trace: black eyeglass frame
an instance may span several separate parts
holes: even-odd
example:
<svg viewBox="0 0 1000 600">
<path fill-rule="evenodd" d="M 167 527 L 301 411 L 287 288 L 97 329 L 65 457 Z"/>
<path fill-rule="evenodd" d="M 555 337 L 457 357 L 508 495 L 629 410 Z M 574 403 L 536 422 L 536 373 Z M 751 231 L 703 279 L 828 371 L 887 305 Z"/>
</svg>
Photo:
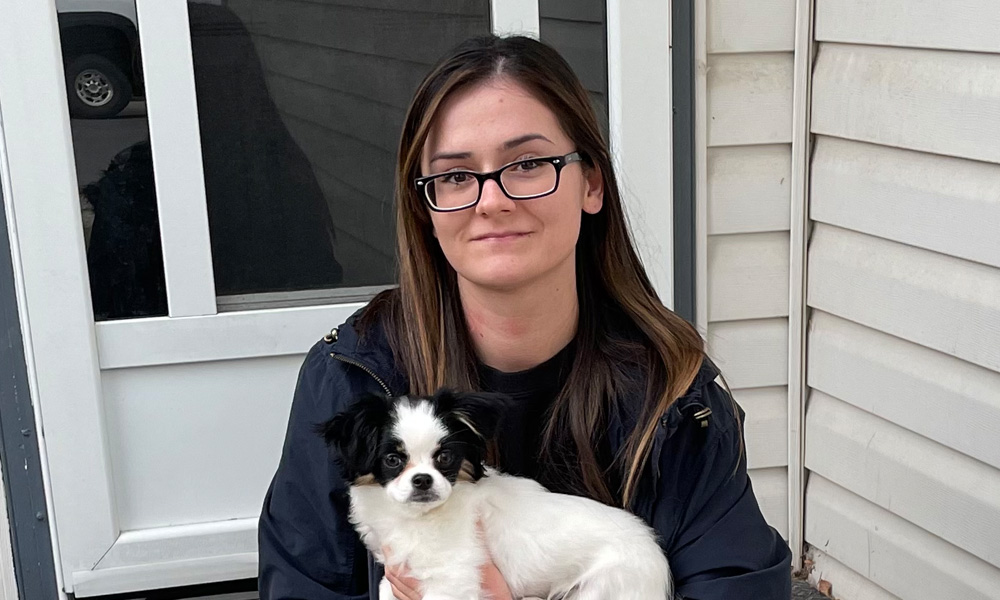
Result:
<svg viewBox="0 0 1000 600">
<path fill-rule="evenodd" d="M 454 212 L 471 208 L 478 204 L 482 195 L 482 191 L 486 181 L 493 180 L 505 196 L 514 201 L 535 199 L 553 194 L 559 187 L 561 171 L 563 167 L 576 162 L 585 162 L 587 159 L 585 154 L 579 151 L 575 151 L 565 155 L 532 158 L 511 162 L 491 172 L 483 173 L 463 170 L 449 171 L 421 177 L 414 179 L 414 184 L 423 197 L 430 209 L 436 212 Z M 516 196 L 509 193 L 501 179 L 501 174 L 506 170 L 518 165 L 533 162 L 549 163 L 554 166 L 556 171 L 556 179 L 552 189 L 544 193 L 526 196 Z M 436 179 L 457 174 L 463 174 L 471 176 L 477 180 L 479 187 L 476 201 L 458 207 L 446 208 L 436 207 L 430 198 L 427 184 Z"/>
</svg>

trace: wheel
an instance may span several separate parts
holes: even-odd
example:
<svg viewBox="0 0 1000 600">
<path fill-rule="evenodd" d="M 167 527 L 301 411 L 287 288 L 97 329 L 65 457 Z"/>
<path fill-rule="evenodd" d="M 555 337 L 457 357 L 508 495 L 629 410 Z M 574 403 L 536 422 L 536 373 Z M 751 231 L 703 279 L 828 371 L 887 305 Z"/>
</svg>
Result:
<svg viewBox="0 0 1000 600">
<path fill-rule="evenodd" d="M 69 111 L 72 117 L 93 119 L 113 117 L 123 110 L 131 99 L 132 93 L 129 77 L 111 60 L 96 54 L 86 54 L 73 59 L 66 67 L 66 75 Z"/>
</svg>

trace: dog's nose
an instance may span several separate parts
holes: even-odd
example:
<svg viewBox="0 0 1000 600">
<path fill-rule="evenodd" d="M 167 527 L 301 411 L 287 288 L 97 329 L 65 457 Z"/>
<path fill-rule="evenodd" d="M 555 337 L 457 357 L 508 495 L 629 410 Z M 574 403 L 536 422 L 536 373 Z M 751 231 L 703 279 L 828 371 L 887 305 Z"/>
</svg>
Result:
<svg viewBox="0 0 1000 600">
<path fill-rule="evenodd" d="M 428 474 L 418 474 L 413 476 L 412 480 L 412 484 L 415 489 L 423 491 L 430 489 L 433 483 L 433 478 Z"/>
</svg>

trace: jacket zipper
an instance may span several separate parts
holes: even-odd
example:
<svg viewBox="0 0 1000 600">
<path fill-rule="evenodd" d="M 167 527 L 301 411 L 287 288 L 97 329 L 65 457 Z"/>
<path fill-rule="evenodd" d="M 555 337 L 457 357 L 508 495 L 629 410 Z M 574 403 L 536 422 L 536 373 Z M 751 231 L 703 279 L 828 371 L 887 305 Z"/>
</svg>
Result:
<svg viewBox="0 0 1000 600">
<path fill-rule="evenodd" d="M 384 381 L 369 368 L 359 362 L 336 353 L 331 352 L 330 356 L 339 361 L 357 367 L 372 377 L 381 387 L 384 391 L 387 397 L 392 397 L 393 395 L 390 389 Z"/>
</svg>

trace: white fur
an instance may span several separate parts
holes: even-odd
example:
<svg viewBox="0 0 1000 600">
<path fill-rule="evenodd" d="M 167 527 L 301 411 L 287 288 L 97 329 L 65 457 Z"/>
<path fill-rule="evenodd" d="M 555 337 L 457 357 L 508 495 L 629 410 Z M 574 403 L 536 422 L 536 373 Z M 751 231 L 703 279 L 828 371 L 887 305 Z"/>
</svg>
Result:
<svg viewBox="0 0 1000 600">
<path fill-rule="evenodd" d="M 386 492 L 397 502 L 406 502 L 413 492 L 412 477 L 419 474 L 429 474 L 433 480 L 432 491 L 439 497 L 437 501 L 423 504 L 425 509 L 439 505 L 448 499 L 452 486 L 442 474 L 435 468 L 433 460 L 434 453 L 438 446 L 438 441 L 447 435 L 448 431 L 436 417 L 430 404 L 426 402 L 411 402 L 407 400 L 397 403 L 394 416 L 393 434 L 403 442 L 408 456 L 408 463 L 405 472 L 386 486 Z"/>
<path fill-rule="evenodd" d="M 444 497 L 434 504 L 406 502 L 401 496 L 377 485 L 351 487 L 351 518 L 367 547 L 383 563 L 387 562 L 382 547 L 390 548 L 389 565 L 406 564 L 412 575 L 422 582 L 423 600 L 480 600 L 479 568 L 490 556 L 508 583 L 514 598 L 533 597 L 573 600 L 658 600 L 672 597 L 669 567 L 651 529 L 636 516 L 585 498 L 552 493 L 534 481 L 490 470 L 478 483 L 458 481 Z M 379 600 L 392 600 L 391 590 L 383 579 Z M 398 431 L 407 430 L 413 440 L 415 422 L 397 423 Z M 483 524 L 483 540 L 476 534 L 477 519 Z M 402 422 L 418 413 L 397 413 Z"/>
</svg>

